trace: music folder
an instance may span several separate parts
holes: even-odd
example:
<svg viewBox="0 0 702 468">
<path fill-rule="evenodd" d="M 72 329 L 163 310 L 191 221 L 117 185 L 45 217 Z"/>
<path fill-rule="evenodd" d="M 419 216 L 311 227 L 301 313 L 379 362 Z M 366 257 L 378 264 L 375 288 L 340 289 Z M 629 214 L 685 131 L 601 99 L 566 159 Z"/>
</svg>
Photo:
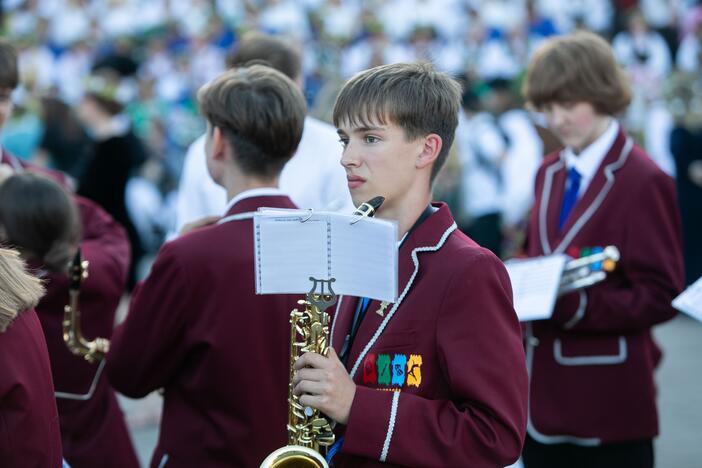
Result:
<svg viewBox="0 0 702 468">
<path fill-rule="evenodd" d="M 702 322 L 702 277 L 698 279 L 673 300 L 672 305 L 678 310 Z"/>
<path fill-rule="evenodd" d="M 333 289 L 336 294 L 371 298 L 394 303 L 397 297 L 398 276 L 397 224 L 390 221 L 331 212 L 262 208 L 254 214 L 254 229 L 256 289 L 256 294 L 303 294 L 309 292 L 312 285 L 310 277 L 326 280 L 334 278 Z"/>
<path fill-rule="evenodd" d="M 513 291 L 514 307 L 520 322 L 547 319 L 551 317 L 557 296 L 559 286 L 567 256 L 559 254 L 526 259 L 515 259 L 505 262 L 512 286 Z"/>
</svg>

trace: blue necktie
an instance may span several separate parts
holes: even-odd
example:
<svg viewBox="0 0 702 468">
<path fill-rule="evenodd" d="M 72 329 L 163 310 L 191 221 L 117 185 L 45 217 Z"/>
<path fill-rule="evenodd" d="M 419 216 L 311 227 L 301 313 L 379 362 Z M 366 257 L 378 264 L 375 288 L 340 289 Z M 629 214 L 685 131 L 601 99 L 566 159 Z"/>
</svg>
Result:
<svg viewBox="0 0 702 468">
<path fill-rule="evenodd" d="M 562 229 L 578 198 L 578 194 L 582 177 L 573 166 L 568 172 L 566 190 L 564 196 L 559 219 L 559 231 Z"/>
</svg>

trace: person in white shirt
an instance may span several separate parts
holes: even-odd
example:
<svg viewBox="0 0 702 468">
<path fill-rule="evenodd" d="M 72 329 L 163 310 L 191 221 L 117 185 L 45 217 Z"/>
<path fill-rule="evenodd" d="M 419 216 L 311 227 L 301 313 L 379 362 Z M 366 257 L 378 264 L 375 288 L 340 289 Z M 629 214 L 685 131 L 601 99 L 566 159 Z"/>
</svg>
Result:
<svg viewBox="0 0 702 468">
<path fill-rule="evenodd" d="M 296 153 L 284 167 L 279 182 L 280 187 L 300 208 L 324 209 L 336 211 L 351 211 L 353 206 L 348 193 L 345 172 L 340 164 L 342 146 L 333 127 L 308 116 L 305 121 L 302 139 Z M 209 216 L 221 216 L 226 206 L 226 192 L 212 180 L 207 171 L 203 135 L 192 143 L 186 156 L 179 188 L 176 218 L 176 230 L 180 231 L 185 225 Z M 230 65 L 237 66 L 256 61 L 267 64 L 280 71 L 301 85 L 301 61 L 298 52 L 281 39 L 256 33 L 244 38 L 231 58 Z"/>
<path fill-rule="evenodd" d="M 477 97 L 467 85 L 462 98 L 462 107 L 456 132 L 456 142 L 461 168 L 462 219 L 460 225 L 461 230 L 479 244 L 499 255 L 502 241 L 501 224 L 501 213 L 503 205 L 503 185 L 501 165 L 506 155 L 508 145 L 504 135 L 499 129 L 496 119 L 487 112 L 483 111 Z"/>
</svg>

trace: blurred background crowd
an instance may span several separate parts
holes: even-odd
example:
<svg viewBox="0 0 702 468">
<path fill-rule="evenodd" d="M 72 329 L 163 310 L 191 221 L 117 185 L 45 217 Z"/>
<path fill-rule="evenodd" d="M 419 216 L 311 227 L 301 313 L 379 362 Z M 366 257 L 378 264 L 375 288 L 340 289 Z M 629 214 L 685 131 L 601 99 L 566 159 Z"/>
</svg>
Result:
<svg viewBox="0 0 702 468">
<path fill-rule="evenodd" d="M 544 38 L 586 27 L 611 41 L 618 59 L 631 77 L 635 99 L 621 123 L 677 183 L 684 226 L 688 282 L 702 275 L 702 247 L 690 241 L 702 239 L 702 48 L 702 3 L 698 0 L 162 0 L 4 0 L 1 9 L 2 31 L 19 49 L 21 84 L 12 97 L 15 109 L 1 137 L 3 148 L 19 157 L 65 171 L 83 194 L 109 190 L 126 208 L 135 235 L 144 253 L 154 253 L 173 229 L 177 189 L 187 148 L 205 129 L 194 98 L 197 88 L 227 68 L 227 59 L 243 35 L 252 30 L 287 37 L 303 51 L 304 88 L 311 115 L 328 121 L 336 94 L 342 82 L 356 72 L 377 64 L 428 59 L 464 82 L 463 111 L 451 159 L 436 186 L 436 197 L 448 200 L 464 231 L 505 258 L 520 244 L 523 223 L 532 202 L 533 177 L 543 154 L 558 147 L 537 113 L 524 109 L 520 96 L 520 81 L 533 48 Z M 124 163 L 99 174 L 91 171 L 91 157 L 118 150 Z M 129 139 L 117 149 L 100 145 L 104 135 L 129 128 Z"/>
</svg>

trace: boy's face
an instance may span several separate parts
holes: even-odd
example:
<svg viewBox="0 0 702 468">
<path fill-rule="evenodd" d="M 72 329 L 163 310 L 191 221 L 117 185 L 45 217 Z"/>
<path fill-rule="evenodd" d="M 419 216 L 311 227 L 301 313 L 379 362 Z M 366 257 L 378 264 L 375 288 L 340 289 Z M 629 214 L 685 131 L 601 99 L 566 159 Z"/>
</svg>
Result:
<svg viewBox="0 0 702 468">
<path fill-rule="evenodd" d="M 6 122 L 10 117 L 12 110 L 13 105 L 11 99 L 12 89 L 6 88 L 0 88 L 0 130 L 3 128 Z"/>
<path fill-rule="evenodd" d="M 400 204 L 404 196 L 417 184 L 418 172 L 416 162 L 424 147 L 423 139 L 408 140 L 402 127 L 389 121 L 384 125 L 378 122 L 370 122 L 368 126 L 352 126 L 347 122 L 341 122 L 338 131 L 341 143 L 344 147 L 341 162 L 346 171 L 349 190 L 355 206 L 363 203 L 376 196 L 385 196 L 384 210 Z"/>
<path fill-rule="evenodd" d="M 553 103 L 546 105 L 541 109 L 546 119 L 549 129 L 567 146 L 579 152 L 591 144 L 600 136 L 603 129 L 603 122 L 608 121 L 608 116 L 597 113 L 593 106 L 588 102 L 578 102 L 576 103 Z"/>
</svg>

